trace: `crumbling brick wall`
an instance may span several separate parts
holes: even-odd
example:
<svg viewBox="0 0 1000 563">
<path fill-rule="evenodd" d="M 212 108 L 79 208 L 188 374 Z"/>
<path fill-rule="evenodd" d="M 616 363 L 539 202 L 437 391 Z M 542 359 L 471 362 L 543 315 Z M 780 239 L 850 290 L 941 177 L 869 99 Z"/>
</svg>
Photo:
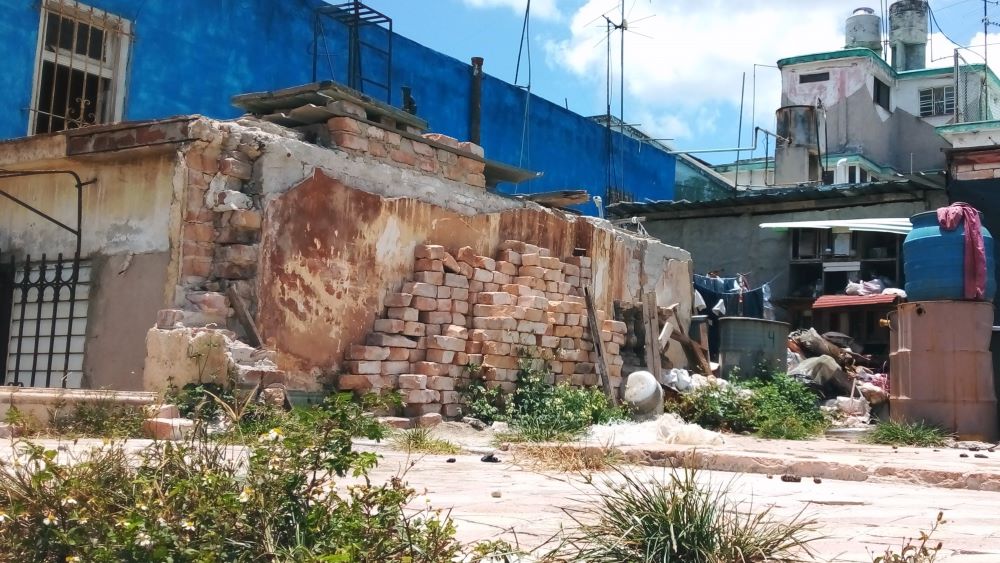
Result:
<svg viewBox="0 0 1000 563">
<path fill-rule="evenodd" d="M 583 256 L 553 257 L 548 249 L 518 241 L 504 241 L 495 258 L 477 255 L 471 247 L 462 247 L 454 255 L 438 244 L 416 246 L 413 279 L 403 285 L 400 292 L 387 295 L 385 316 L 375 321 L 364 345 L 352 345 L 348 352 L 347 373 L 339 377 L 338 387 L 363 392 L 401 389 L 407 416 L 437 413 L 453 418 L 462 415 L 462 400 L 458 390 L 469 383 L 469 368 L 476 367 L 488 386 L 514 392 L 521 358 L 543 362 L 552 374 L 552 382 L 594 387 L 599 384 L 595 363 L 604 361 L 614 390 L 621 382 L 622 360 L 618 352 L 625 339 L 625 323 L 607 319 L 604 311 L 595 311 L 606 356 L 599 358 L 592 340 L 583 293 L 591 284 L 591 258 Z"/>
</svg>

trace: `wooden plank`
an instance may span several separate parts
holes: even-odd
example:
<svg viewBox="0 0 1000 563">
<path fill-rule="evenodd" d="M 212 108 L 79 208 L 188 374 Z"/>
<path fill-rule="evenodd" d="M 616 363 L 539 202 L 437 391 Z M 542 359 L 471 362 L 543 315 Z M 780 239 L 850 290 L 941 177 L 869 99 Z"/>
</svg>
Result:
<svg viewBox="0 0 1000 563">
<path fill-rule="evenodd" d="M 262 347 L 262 339 L 258 330 L 246 306 L 241 297 L 237 294 L 233 285 L 229 285 L 226 290 L 226 294 L 233 308 L 237 318 L 243 326 L 247 333 L 249 340 L 248 344 L 257 348 Z"/>
<path fill-rule="evenodd" d="M 596 313 L 589 286 L 584 288 L 588 319 L 588 326 L 598 359 L 595 365 L 600 376 L 604 393 L 613 406 L 618 404 L 617 398 L 612 390 L 605 360 L 603 341 L 600 336 L 600 328 L 597 323 Z"/>
<path fill-rule="evenodd" d="M 646 336 L 646 358 L 647 368 L 653 375 L 657 381 L 661 381 L 662 377 L 662 372 L 661 355 L 659 341 L 659 334 L 660 330 L 658 318 L 658 310 L 656 302 L 656 295 L 652 292 L 648 292 L 643 295 L 643 320 Z"/>
</svg>

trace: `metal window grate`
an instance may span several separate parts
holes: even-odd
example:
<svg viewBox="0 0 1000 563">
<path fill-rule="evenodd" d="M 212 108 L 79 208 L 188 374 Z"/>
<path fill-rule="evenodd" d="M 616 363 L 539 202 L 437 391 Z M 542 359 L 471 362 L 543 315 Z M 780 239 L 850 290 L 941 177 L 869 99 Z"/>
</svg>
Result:
<svg viewBox="0 0 1000 563">
<path fill-rule="evenodd" d="M 33 101 L 31 109 L 30 133 L 36 134 L 53 132 L 112 121 L 121 117 L 123 101 L 123 79 L 131 28 L 128 21 L 71 0 L 47 0 L 43 6 L 39 31 L 40 36 Z"/>
<path fill-rule="evenodd" d="M 78 388 L 82 386 L 83 364 L 91 270 L 90 264 L 76 259 L 64 260 L 61 253 L 56 260 L 50 260 L 44 254 L 40 260 L 32 261 L 29 256 L 21 263 L 15 263 L 13 259 L 4 265 L 4 278 L 0 283 L 1 314 L 10 320 L 5 325 L 7 336 L 0 345 L 0 351 L 6 360 L 2 384 L 23 386 Z"/>
<path fill-rule="evenodd" d="M 942 87 L 923 89 L 919 91 L 920 111 L 920 117 L 927 117 L 945 115 L 952 115 L 955 111 L 955 90 L 953 86 Z"/>
</svg>

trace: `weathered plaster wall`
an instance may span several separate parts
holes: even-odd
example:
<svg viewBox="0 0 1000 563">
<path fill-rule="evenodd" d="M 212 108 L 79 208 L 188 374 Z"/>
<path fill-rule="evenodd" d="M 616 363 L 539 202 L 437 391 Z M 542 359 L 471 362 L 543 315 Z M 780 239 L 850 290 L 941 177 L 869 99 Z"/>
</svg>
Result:
<svg viewBox="0 0 1000 563">
<path fill-rule="evenodd" d="M 615 299 L 637 299 L 643 287 L 659 291 L 663 305 L 679 301 L 683 310 L 691 310 L 687 252 L 652 241 L 640 240 L 582 218 L 558 215 L 548 210 L 522 208 L 472 215 L 465 215 L 416 198 L 385 198 L 344 184 L 319 172 L 268 203 L 264 224 L 258 284 L 260 301 L 258 323 L 267 342 L 278 350 L 278 366 L 289 373 L 289 384 L 304 387 L 315 386 L 317 376 L 338 370 L 348 345 L 361 343 L 383 308 L 385 294 L 398 290 L 413 268 L 413 249 L 417 244 L 432 243 L 455 249 L 469 245 L 482 255 L 492 255 L 501 240 L 522 240 L 551 249 L 553 256 L 572 256 L 574 248 L 585 248 L 594 265 L 595 304 L 606 311 Z"/>
<path fill-rule="evenodd" d="M 759 228 L 761 223 L 771 222 L 906 217 L 946 204 L 942 193 L 930 202 L 887 203 L 862 207 L 847 207 L 833 210 L 815 211 L 799 211 L 786 213 L 669 220 L 649 220 L 645 225 L 650 234 L 670 245 L 684 248 L 690 252 L 694 263 L 694 272 L 704 274 L 711 270 L 724 270 L 725 274 L 749 273 L 750 283 L 755 286 L 771 280 L 772 296 L 778 298 L 787 296 L 790 252 L 790 235 L 787 231 Z"/>
</svg>

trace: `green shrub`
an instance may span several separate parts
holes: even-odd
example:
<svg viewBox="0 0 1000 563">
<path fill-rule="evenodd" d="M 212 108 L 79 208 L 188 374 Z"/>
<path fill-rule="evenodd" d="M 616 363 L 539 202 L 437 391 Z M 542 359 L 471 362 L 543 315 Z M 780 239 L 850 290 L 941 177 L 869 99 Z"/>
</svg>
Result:
<svg viewBox="0 0 1000 563">
<path fill-rule="evenodd" d="M 66 562 L 169 561 L 176 562 L 271 561 L 432 562 L 449 561 L 458 551 L 451 522 L 430 509 L 415 512 L 404 507 L 416 496 L 398 477 L 380 486 L 363 479 L 352 486 L 336 486 L 340 476 L 362 477 L 376 464 L 375 454 L 351 450 L 351 437 L 383 438 L 385 429 L 374 419 L 364 415 L 362 406 L 338 395 L 330 398 L 323 406 L 289 414 L 283 426 L 272 428 L 249 444 L 245 455 L 203 437 L 183 442 L 160 442 L 131 455 L 118 443 L 94 450 L 72 464 L 57 459 L 57 452 L 22 442 L 16 459 L 0 467 L 0 561 Z"/>
<path fill-rule="evenodd" d="M 470 372 L 470 384 L 462 391 L 469 407 L 471 415 L 485 422 L 504 421 L 510 424 L 512 432 L 504 434 L 502 438 L 508 441 L 558 441 L 571 439 L 583 433 L 589 426 L 623 419 L 626 415 L 620 408 L 611 404 L 600 389 L 575 387 L 568 384 L 552 384 L 553 375 L 545 368 L 545 362 L 535 357 L 528 350 L 521 350 L 516 389 L 512 394 L 504 395 L 499 387 L 488 388 L 484 379 L 476 372 Z"/>
<path fill-rule="evenodd" d="M 813 523 L 801 519 L 801 515 L 787 521 L 776 520 L 770 516 L 770 507 L 754 514 L 752 507 L 744 507 L 728 499 L 726 487 L 716 488 L 700 483 L 693 469 L 671 472 L 666 482 L 650 481 L 643 477 L 620 471 L 617 476 L 598 488 L 598 499 L 579 511 L 570 513 L 579 528 L 566 540 L 569 560 L 593 563 L 611 562 L 662 563 L 724 563 L 770 561 L 810 553 L 807 544 L 814 539 L 808 535 Z"/>
<path fill-rule="evenodd" d="M 877 424 L 872 432 L 864 437 L 867 443 L 888 445 L 926 447 L 934 447 L 943 446 L 946 442 L 947 435 L 941 428 L 928 424 L 922 421 L 914 423 L 886 421 Z"/>
<path fill-rule="evenodd" d="M 768 378 L 745 380 L 734 380 L 724 387 L 708 385 L 682 396 L 679 400 L 667 402 L 666 409 L 679 415 L 685 420 L 713 430 L 736 432 L 754 432 L 765 438 L 802 439 L 821 433 L 826 425 L 826 420 L 817 403 L 817 397 L 806 387 L 794 379 L 783 374 L 776 374 Z"/>
</svg>

